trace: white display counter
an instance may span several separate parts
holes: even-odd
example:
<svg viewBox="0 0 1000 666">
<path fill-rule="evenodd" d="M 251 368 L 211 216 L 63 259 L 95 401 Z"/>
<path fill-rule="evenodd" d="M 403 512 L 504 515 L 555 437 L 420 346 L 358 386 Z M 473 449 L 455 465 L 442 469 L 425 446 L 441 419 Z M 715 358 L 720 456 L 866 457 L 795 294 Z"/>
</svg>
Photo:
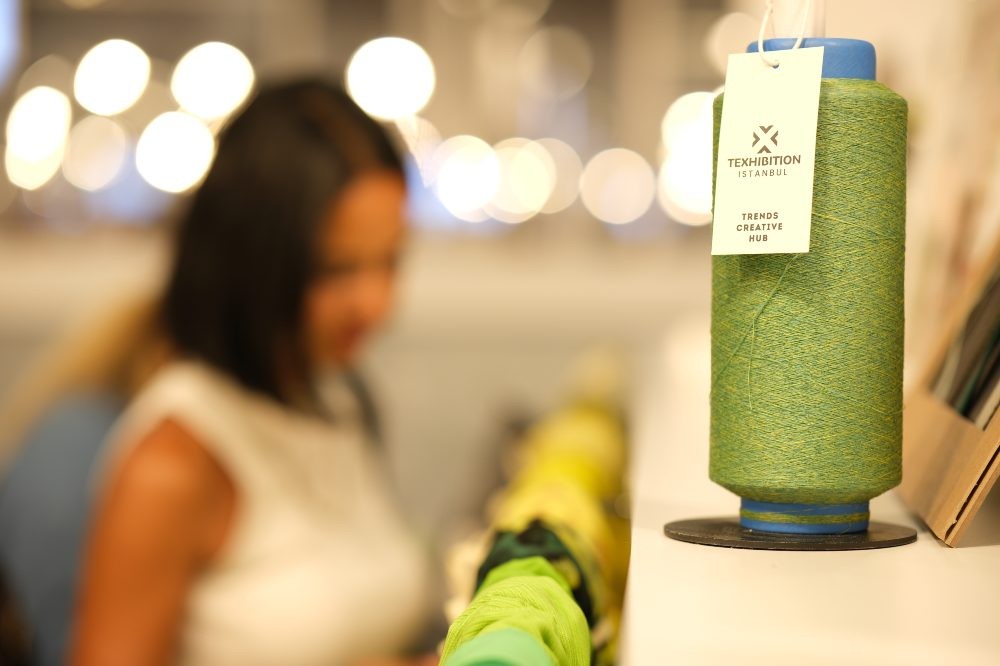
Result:
<svg viewBox="0 0 1000 666">
<path fill-rule="evenodd" d="M 640 381 L 633 403 L 633 449 L 632 470 L 633 514 L 632 545 L 621 661 L 626 666 L 721 664 L 815 665 L 942 665 L 971 666 L 1000 664 L 1000 493 L 993 493 L 958 549 L 945 546 L 912 517 L 892 491 L 872 502 L 872 519 L 917 527 L 917 543 L 883 550 L 828 552 L 780 552 L 727 549 L 673 541 L 664 536 L 663 525 L 674 520 L 737 514 L 739 499 L 708 480 L 709 366 L 708 315 L 701 312 L 676 322 L 659 349 L 650 352 L 639 370 Z"/>
</svg>

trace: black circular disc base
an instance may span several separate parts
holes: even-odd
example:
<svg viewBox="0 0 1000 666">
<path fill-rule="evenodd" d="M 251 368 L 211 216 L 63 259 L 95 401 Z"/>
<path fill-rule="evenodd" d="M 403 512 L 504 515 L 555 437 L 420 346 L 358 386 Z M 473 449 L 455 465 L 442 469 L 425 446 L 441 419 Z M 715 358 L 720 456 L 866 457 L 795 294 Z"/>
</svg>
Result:
<svg viewBox="0 0 1000 666">
<path fill-rule="evenodd" d="M 818 551 L 860 550 L 892 547 L 913 543 L 916 539 L 916 531 L 912 528 L 880 522 L 870 522 L 868 531 L 837 535 L 791 534 L 767 532 L 743 528 L 737 518 L 703 518 L 670 522 L 663 527 L 666 536 L 679 541 L 720 547 L 767 550 Z"/>
</svg>

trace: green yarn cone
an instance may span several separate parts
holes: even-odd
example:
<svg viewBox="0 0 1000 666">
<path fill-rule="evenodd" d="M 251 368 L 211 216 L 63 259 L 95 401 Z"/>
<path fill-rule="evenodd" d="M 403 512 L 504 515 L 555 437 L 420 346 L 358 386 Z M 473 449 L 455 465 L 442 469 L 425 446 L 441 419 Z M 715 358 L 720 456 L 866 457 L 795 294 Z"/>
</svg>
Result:
<svg viewBox="0 0 1000 666">
<path fill-rule="evenodd" d="M 906 101 L 879 83 L 855 79 L 824 79 L 821 84 L 810 253 L 713 256 L 712 303 L 711 479 L 744 498 L 767 502 L 837 504 L 866 501 L 899 484 L 901 473 L 901 429 L 903 345 L 903 272 L 905 225 Z M 717 151 L 722 98 L 715 105 Z"/>
</svg>

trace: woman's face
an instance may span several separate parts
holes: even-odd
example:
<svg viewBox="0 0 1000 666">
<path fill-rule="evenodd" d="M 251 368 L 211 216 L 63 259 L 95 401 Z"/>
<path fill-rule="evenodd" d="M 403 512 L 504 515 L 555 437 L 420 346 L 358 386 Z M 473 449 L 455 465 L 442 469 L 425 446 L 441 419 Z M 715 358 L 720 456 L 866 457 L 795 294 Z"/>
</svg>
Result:
<svg viewBox="0 0 1000 666">
<path fill-rule="evenodd" d="M 397 264 L 405 236 L 404 208 L 405 183 L 399 174 L 388 171 L 362 173 L 348 183 L 332 204 L 320 227 L 318 242 L 319 271 L 305 294 L 305 331 L 310 360 L 314 367 L 345 366 L 352 360 L 367 337 L 386 318 L 392 302 Z"/>
</svg>

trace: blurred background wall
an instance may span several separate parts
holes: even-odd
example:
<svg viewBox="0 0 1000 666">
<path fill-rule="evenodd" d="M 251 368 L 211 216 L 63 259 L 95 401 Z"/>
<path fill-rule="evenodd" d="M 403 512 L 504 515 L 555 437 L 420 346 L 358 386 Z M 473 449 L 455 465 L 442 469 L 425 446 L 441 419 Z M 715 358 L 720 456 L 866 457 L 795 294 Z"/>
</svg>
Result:
<svg viewBox="0 0 1000 666">
<path fill-rule="evenodd" d="M 692 363 L 708 331 L 711 160 L 709 102 L 724 80 L 725 57 L 755 38 L 764 2 L 749 0 L 0 0 L 0 107 L 7 122 L 0 203 L 0 396 L 56 337 L 127 291 L 158 282 L 168 256 L 169 221 L 209 164 L 216 132 L 255 84 L 310 71 L 348 81 L 358 103 L 392 123 L 411 158 L 413 236 L 395 320 L 365 360 L 382 403 L 396 475 L 416 521 L 435 539 L 448 539 L 475 514 L 498 477 L 499 442 L 510 417 L 550 407 L 559 400 L 573 357 L 595 343 L 618 346 L 631 368 L 671 329 L 691 338 Z M 908 373 L 918 367 L 937 318 L 961 287 L 963 276 L 994 242 L 1000 214 L 1000 3 L 992 1 L 844 0 L 827 3 L 827 35 L 870 38 L 879 49 L 879 77 L 912 104 L 908 257 Z"/>
</svg>

